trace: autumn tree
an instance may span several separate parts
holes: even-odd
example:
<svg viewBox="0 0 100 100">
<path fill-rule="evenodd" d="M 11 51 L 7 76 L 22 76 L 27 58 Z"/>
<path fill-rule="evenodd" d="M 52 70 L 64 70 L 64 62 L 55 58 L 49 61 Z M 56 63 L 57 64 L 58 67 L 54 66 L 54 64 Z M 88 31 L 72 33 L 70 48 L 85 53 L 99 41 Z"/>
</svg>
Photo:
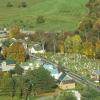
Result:
<svg viewBox="0 0 100 100">
<path fill-rule="evenodd" d="M 20 63 L 25 61 L 25 51 L 24 47 L 21 42 L 16 42 L 12 44 L 8 49 L 7 53 L 6 58 L 10 59 L 14 59 L 17 63 Z"/>
<path fill-rule="evenodd" d="M 88 13 L 80 23 L 79 26 L 79 30 L 80 34 L 86 35 L 85 36 L 90 38 L 90 35 L 94 36 L 94 35 L 98 36 L 98 34 L 100 31 L 98 27 L 99 27 L 99 20 L 98 20 L 100 17 L 100 10 L 99 12 L 100 8 L 100 0 L 89 0 L 87 4 L 86 5 L 87 9 L 88 7 Z"/>
<path fill-rule="evenodd" d="M 7 57 L 8 49 L 9 48 L 5 46 L 4 48 L 3 46 L 2 52 L 3 50 L 2 54 L 4 57 L 5 59 Z"/>
<path fill-rule="evenodd" d="M 92 18 L 88 17 L 84 17 L 84 19 L 79 23 L 79 27 L 78 28 L 79 32 L 82 37 L 85 37 L 86 41 L 88 38 L 90 33 L 92 33 L 93 24 L 94 20 Z"/>
<path fill-rule="evenodd" d="M 92 43 L 93 42 L 87 41 L 85 42 L 83 42 L 83 50 L 82 50 L 84 55 L 88 56 L 89 57 L 94 57 L 95 55 L 94 47 Z"/>
<path fill-rule="evenodd" d="M 93 32 L 98 34 L 96 34 L 97 38 L 100 38 L 100 18 L 98 18 L 94 23 L 93 28 Z"/>
<path fill-rule="evenodd" d="M 66 51 L 70 53 L 73 53 L 71 52 L 76 53 L 80 53 L 81 43 L 82 41 L 80 35 L 76 34 L 72 36 L 68 36 L 65 40 L 64 44 L 65 44 Z"/>
<path fill-rule="evenodd" d="M 96 46 L 95 49 L 96 54 L 96 58 L 100 58 L 100 40 L 97 40 L 95 46 Z"/>
<path fill-rule="evenodd" d="M 72 48 L 74 53 L 79 53 L 80 52 L 81 44 L 82 41 L 80 35 L 76 34 L 72 36 Z"/>
<path fill-rule="evenodd" d="M 100 9 L 100 1 L 98 0 L 89 0 L 87 4 L 86 3 L 86 7 L 90 10 L 89 11 L 88 15 L 91 17 L 99 18 L 100 16 L 99 7 Z"/>
<path fill-rule="evenodd" d="M 70 36 L 69 36 L 65 39 L 64 46 L 65 44 L 65 49 L 66 51 L 64 52 L 71 53 L 72 53 L 72 41 Z"/>
<path fill-rule="evenodd" d="M 18 39 L 22 37 L 24 35 L 20 32 L 20 28 L 18 26 L 14 25 L 15 26 L 12 26 L 8 33 L 8 38 L 13 38 Z"/>
</svg>

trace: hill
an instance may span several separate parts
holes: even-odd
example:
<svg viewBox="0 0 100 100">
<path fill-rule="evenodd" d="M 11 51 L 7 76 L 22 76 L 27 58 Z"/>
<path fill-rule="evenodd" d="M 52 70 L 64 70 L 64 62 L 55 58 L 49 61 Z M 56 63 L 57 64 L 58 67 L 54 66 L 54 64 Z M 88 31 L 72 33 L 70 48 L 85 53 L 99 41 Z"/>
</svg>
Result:
<svg viewBox="0 0 100 100">
<path fill-rule="evenodd" d="M 85 6 L 85 5 L 88 0 L 4 0 L 0 0 L 0 27 L 6 27 L 12 25 L 14 23 L 16 23 L 26 29 L 36 30 L 53 31 L 71 31 L 75 30 L 82 17 L 86 14 L 87 10 Z M 38 24 L 37 25 L 36 20 L 38 16 L 44 16 L 45 22 L 45 23 Z M 27 6 L 28 7 L 20 7 L 18 6 L 22 3 L 20 2 L 22 1 L 26 2 Z M 7 7 L 8 2 L 9 2 L 14 6 L 10 7 Z"/>
</svg>

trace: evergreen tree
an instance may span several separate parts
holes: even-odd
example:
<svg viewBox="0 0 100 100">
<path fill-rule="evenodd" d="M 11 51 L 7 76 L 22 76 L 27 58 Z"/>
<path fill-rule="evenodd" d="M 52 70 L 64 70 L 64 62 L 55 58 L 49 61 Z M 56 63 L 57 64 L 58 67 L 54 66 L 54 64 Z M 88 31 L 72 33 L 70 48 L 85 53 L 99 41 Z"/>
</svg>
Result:
<svg viewBox="0 0 100 100">
<path fill-rule="evenodd" d="M 48 92 L 53 90 L 55 86 L 56 83 L 54 79 L 47 70 L 41 67 L 38 69 L 36 69 L 32 71 L 29 71 L 26 76 L 28 76 L 28 80 L 29 78 L 30 80 L 31 81 L 34 94 L 35 95 L 39 93 Z"/>
</svg>

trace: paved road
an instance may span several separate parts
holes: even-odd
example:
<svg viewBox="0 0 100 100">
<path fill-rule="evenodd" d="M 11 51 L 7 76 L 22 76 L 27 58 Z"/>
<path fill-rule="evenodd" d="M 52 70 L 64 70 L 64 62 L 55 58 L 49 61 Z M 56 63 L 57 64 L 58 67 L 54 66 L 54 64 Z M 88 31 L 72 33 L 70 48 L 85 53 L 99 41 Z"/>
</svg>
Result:
<svg viewBox="0 0 100 100">
<path fill-rule="evenodd" d="M 68 68 L 64 67 L 65 69 L 64 68 L 65 73 L 72 77 L 75 81 L 87 86 L 91 87 L 95 89 L 100 92 L 100 86 L 98 86 L 92 82 L 88 80 L 77 74 L 69 70 Z M 51 64 L 55 66 L 59 66 L 58 65 L 52 62 L 51 62 L 44 58 L 35 56 L 36 55 L 31 55 L 29 56 L 33 57 L 37 59 L 40 59 L 44 62 Z"/>
</svg>

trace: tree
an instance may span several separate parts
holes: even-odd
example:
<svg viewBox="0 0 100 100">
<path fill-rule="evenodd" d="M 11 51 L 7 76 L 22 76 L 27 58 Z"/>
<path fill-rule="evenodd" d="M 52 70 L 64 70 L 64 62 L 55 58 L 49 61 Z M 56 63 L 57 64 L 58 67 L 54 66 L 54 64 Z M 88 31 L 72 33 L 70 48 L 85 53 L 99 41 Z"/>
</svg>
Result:
<svg viewBox="0 0 100 100">
<path fill-rule="evenodd" d="M 95 35 L 99 38 L 100 38 L 100 18 L 98 18 L 94 23 L 93 28 L 93 32 L 98 34 Z"/>
<path fill-rule="evenodd" d="M 93 42 L 87 41 L 85 42 L 83 42 L 83 50 L 82 50 L 84 55 L 88 56 L 89 57 L 94 57 L 95 55 L 94 47 L 92 43 Z"/>
<path fill-rule="evenodd" d="M 6 7 L 13 7 L 13 4 L 10 2 L 9 1 L 6 5 Z"/>
<path fill-rule="evenodd" d="M 47 70 L 41 67 L 38 69 L 36 69 L 27 74 L 27 76 L 29 76 L 28 79 L 30 79 L 32 83 L 32 86 L 34 94 L 35 95 L 39 93 L 47 92 L 48 90 L 48 92 L 54 89 L 54 87 L 56 83 L 54 79 Z M 32 75 L 29 75 L 30 73 Z"/>
<path fill-rule="evenodd" d="M 5 59 L 7 57 L 8 49 L 7 47 L 3 47 L 3 52 L 2 53 Z"/>
<path fill-rule="evenodd" d="M 44 35 L 46 35 L 43 31 L 39 31 L 36 33 L 37 37 L 37 41 L 41 41 L 39 42 L 43 45 L 42 46 L 43 51 L 45 48 L 46 36 Z"/>
<path fill-rule="evenodd" d="M 17 63 L 20 63 L 25 61 L 25 51 L 24 47 L 21 42 L 16 42 L 12 44 L 8 49 L 7 53 L 6 58 L 15 60 Z"/>
<path fill-rule="evenodd" d="M 38 16 L 36 20 L 38 25 L 39 24 L 46 22 L 45 21 L 44 16 Z"/>
<path fill-rule="evenodd" d="M 24 7 L 23 8 L 27 7 L 27 3 L 23 1 L 22 3 L 21 1 L 20 7 Z"/>
<path fill-rule="evenodd" d="M 95 18 L 100 17 L 100 11 L 99 13 L 100 4 L 99 0 L 89 0 L 87 4 L 86 3 L 86 7 L 89 9 L 89 13 L 88 14 L 93 17 L 97 17 Z"/>
<path fill-rule="evenodd" d="M 7 40 L 2 41 L 3 46 L 8 47 L 14 42 L 14 41 L 10 39 L 5 39 Z"/>
<path fill-rule="evenodd" d="M 84 36 L 86 39 L 87 40 L 89 36 L 90 33 L 92 33 L 93 24 L 94 20 L 93 19 L 89 17 L 85 17 L 79 24 L 79 29 L 78 27 L 79 32 L 82 37 Z"/>
<path fill-rule="evenodd" d="M 9 29 L 8 38 L 9 38 L 12 39 L 10 38 L 20 39 L 22 36 L 22 32 L 21 34 L 20 29 L 17 25 L 13 25 L 15 26 L 12 26 L 10 30 Z"/>
<path fill-rule="evenodd" d="M 15 80 L 14 79 L 10 77 L 9 73 L 5 73 L 1 78 L 0 83 L 0 88 L 2 92 L 4 95 L 8 95 L 14 97 L 15 95 L 16 88 L 14 87 L 16 87 L 15 84 Z"/>
<path fill-rule="evenodd" d="M 81 38 L 78 34 L 74 34 L 76 35 L 72 36 L 72 48 L 74 53 L 79 53 L 80 51 L 81 42 L 82 42 Z"/>
<path fill-rule="evenodd" d="M 16 74 L 21 75 L 22 75 L 22 74 L 24 71 L 24 69 L 19 66 L 21 65 L 17 64 L 16 63 L 15 72 Z"/>
<path fill-rule="evenodd" d="M 96 47 L 95 48 L 96 58 L 100 58 L 100 40 L 97 40 L 95 45 Z"/>
<path fill-rule="evenodd" d="M 27 81 L 26 79 L 24 85 L 25 89 L 24 87 L 25 95 L 25 100 L 28 100 L 28 96 L 29 96 L 32 90 L 32 84 L 29 80 L 28 78 Z"/>
<path fill-rule="evenodd" d="M 90 35 L 94 36 L 94 35 L 98 36 L 98 32 L 100 32 L 100 30 L 98 30 L 99 25 L 100 24 L 96 23 L 100 21 L 98 20 L 100 17 L 100 10 L 99 12 L 100 8 L 100 1 L 98 0 L 89 0 L 87 4 L 86 5 L 87 9 L 88 7 L 88 13 L 81 22 L 79 26 L 80 35 L 82 33 L 87 37 L 88 35 L 90 39 Z"/>
<path fill-rule="evenodd" d="M 64 94 L 63 92 L 57 100 L 77 100 L 75 96 L 72 92 L 64 92 Z"/>
<path fill-rule="evenodd" d="M 72 53 L 72 43 L 73 45 L 71 37 L 69 36 L 65 39 L 64 46 L 65 44 L 65 49 L 66 51 L 64 52 L 71 53 Z"/>
<path fill-rule="evenodd" d="M 81 94 L 82 96 L 82 100 L 100 100 L 97 98 L 100 98 L 100 94 L 99 96 L 100 93 L 100 92 L 99 92 L 94 89 L 90 87 L 85 89 L 84 89 Z"/>
</svg>

